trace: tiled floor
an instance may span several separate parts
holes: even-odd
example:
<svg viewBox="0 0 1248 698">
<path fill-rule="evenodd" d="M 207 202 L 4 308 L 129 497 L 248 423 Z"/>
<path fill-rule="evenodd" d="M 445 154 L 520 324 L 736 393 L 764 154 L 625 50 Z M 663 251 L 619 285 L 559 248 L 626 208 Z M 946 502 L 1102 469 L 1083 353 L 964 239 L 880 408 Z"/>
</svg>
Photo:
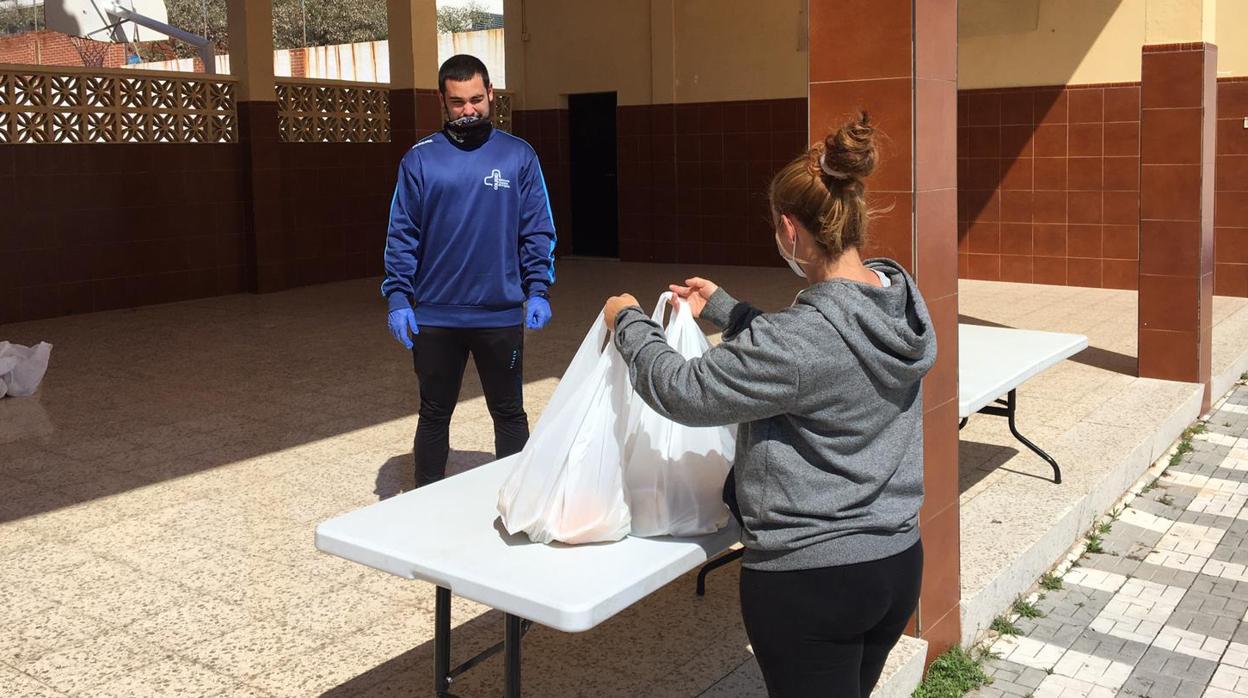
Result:
<svg viewBox="0 0 1248 698">
<path fill-rule="evenodd" d="M 237 296 L 6 326 L 3 338 L 28 345 L 44 339 L 55 344 L 51 370 L 38 398 L 0 400 L 0 695 L 167 695 L 175 685 L 190 695 L 425 695 L 431 682 L 433 590 L 315 552 L 311 542 L 316 522 L 409 488 L 416 391 L 409 357 L 388 335 L 374 280 L 320 286 L 267 296 Z M 720 573 L 706 599 L 694 600 L 690 578 L 668 586 L 590 633 L 574 636 L 538 629 L 526 640 L 525 681 L 528 694 L 626 696 L 758 695 L 760 689 L 739 617 L 734 566 Z M 1159 401 L 1155 393 L 1131 394 L 1120 375 L 1135 349 L 1124 341 L 1135 315 L 1129 300 L 1046 287 L 963 282 L 962 312 L 983 321 L 1059 330 L 1083 312 L 1096 348 L 1092 363 L 1064 362 L 1022 395 L 1028 414 L 1025 432 L 1038 439 L 1071 439 L 1069 417 Z M 675 266 L 564 261 L 555 298 L 555 323 L 526 339 L 526 405 L 535 419 L 606 295 L 628 290 L 647 303 L 671 280 Z M 964 498 L 985 502 L 1037 489 L 1025 457 L 1003 442 L 993 453 L 1004 425 L 974 419 L 963 434 Z M 470 368 L 452 430 L 452 471 L 489 460 L 493 437 L 479 384 Z M 800 282 L 785 269 L 721 268 L 697 270 L 766 309 L 790 304 Z M 500 639 L 500 616 L 462 600 L 455 609 L 457 659 Z M 1014 540 L 963 516 L 963 579 L 1013 553 L 997 544 Z M 469 696 L 496 693 L 499 662 L 495 660 L 457 681 L 457 693 Z M 1226 327 L 1235 326 L 1243 304 L 1219 298 Z M 1217 330 L 1214 341 L 1244 347 L 1235 334 Z M 1095 396 L 1125 394 L 1124 402 L 1106 404 Z"/>
<path fill-rule="evenodd" d="M 49 374 L 37 398 L 0 400 L 0 660 L 0 695 L 169 695 L 176 688 L 186 695 L 426 695 L 431 685 L 433 590 L 316 552 L 312 543 L 315 523 L 410 487 L 416 387 L 409 356 L 389 338 L 374 280 L 307 288 L 269 296 L 238 296 L 6 326 L 5 339 L 26 344 L 46 339 L 55 345 Z M 693 696 L 723 681 L 758 691 L 736 604 L 736 567 L 720 572 L 705 600 L 694 598 L 692 578 L 674 583 L 590 633 L 572 636 L 538 628 L 526 639 L 525 680 L 527 695 Z M 555 299 L 556 320 L 549 330 L 527 336 L 526 401 L 532 419 L 539 415 L 565 365 L 606 297 L 626 289 L 651 302 L 676 268 L 565 261 Z M 492 430 L 475 373 L 470 369 L 452 429 L 452 469 L 472 467 L 491 458 Z M 713 278 L 771 308 L 789 303 L 798 285 L 788 270 L 716 269 Z M 502 617 L 470 602 L 457 602 L 455 657 L 462 658 L 502 638 Z M 458 695 L 495 694 L 501 664 L 496 659 L 456 682 Z"/>
<path fill-rule="evenodd" d="M 1036 604 L 1043 616 L 1016 621 L 1023 636 L 999 638 L 990 648 L 999 656 L 986 664 L 995 683 L 972 694 L 980 698 L 996 696 L 1165 696 L 1223 698 L 1248 695 L 1248 491 L 1248 387 L 1240 385 L 1208 419 L 1207 432 L 1194 438 L 1194 451 L 1169 468 L 1156 485 L 1129 502 L 1103 539 L 1103 553 L 1089 553 L 1063 575 L 1061 590 L 1049 591 Z"/>
</svg>

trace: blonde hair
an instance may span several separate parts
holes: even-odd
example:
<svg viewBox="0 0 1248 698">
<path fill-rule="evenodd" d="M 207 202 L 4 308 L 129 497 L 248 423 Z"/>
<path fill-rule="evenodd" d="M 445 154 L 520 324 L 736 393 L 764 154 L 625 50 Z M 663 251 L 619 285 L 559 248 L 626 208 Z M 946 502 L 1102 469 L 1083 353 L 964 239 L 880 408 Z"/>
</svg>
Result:
<svg viewBox="0 0 1248 698">
<path fill-rule="evenodd" d="M 822 143 L 815 144 L 780 170 L 773 178 L 768 193 L 773 216 L 787 215 L 804 226 L 825 253 L 834 259 L 851 247 L 861 247 L 865 244 L 868 224 L 874 213 L 867 206 L 863 179 L 871 174 L 877 165 L 876 132 L 866 112 L 861 112 L 858 116 L 827 136 Z"/>
</svg>

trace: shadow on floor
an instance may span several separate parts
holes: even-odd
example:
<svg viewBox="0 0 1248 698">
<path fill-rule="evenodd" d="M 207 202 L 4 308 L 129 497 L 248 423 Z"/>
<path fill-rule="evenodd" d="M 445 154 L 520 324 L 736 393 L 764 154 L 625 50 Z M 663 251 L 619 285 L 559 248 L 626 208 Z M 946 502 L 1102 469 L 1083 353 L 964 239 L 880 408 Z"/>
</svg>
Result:
<svg viewBox="0 0 1248 698">
<path fill-rule="evenodd" d="M 413 457 L 411 453 L 404 453 L 390 458 L 378 471 L 374 492 L 380 501 L 413 489 L 415 476 Z M 488 452 L 451 450 L 448 459 L 446 477 L 457 475 L 495 460 L 494 455 Z"/>
<path fill-rule="evenodd" d="M 751 658 L 741 619 L 737 591 L 740 568 L 734 565 L 720 572 L 709 585 L 706 597 L 694 595 L 695 571 L 681 577 L 587 632 L 571 634 L 535 625 L 522 642 L 522 681 L 525 695 L 542 696 L 589 695 L 604 698 L 645 695 L 699 695 Z M 321 694 L 330 698 L 432 695 L 435 642 L 428 635 L 425 641 Z M 452 666 L 457 666 L 503 639 L 504 615 L 493 609 L 462 623 L 453 611 L 451 639 Z M 499 695 L 502 691 L 503 659 L 498 654 L 457 678 L 451 691 L 458 696 Z M 691 663 L 698 666 L 697 677 L 677 688 L 671 685 L 671 673 Z M 762 691 L 745 693 L 741 698 L 760 696 Z"/>
<path fill-rule="evenodd" d="M 959 457 L 960 493 L 965 493 L 981 481 L 998 470 L 1041 480 L 1046 479 L 1037 475 L 1012 468 L 1003 466 L 1020 453 L 1019 449 L 994 444 L 963 440 L 959 444 Z"/>
<path fill-rule="evenodd" d="M 1068 360 L 1092 367 L 1133 377 L 1138 376 L 1138 361 L 1137 357 L 1092 346 L 1090 346 Z M 966 315 L 959 315 L 959 323 L 977 326 L 1001 328 L 1011 328 L 1010 326 Z"/>
</svg>

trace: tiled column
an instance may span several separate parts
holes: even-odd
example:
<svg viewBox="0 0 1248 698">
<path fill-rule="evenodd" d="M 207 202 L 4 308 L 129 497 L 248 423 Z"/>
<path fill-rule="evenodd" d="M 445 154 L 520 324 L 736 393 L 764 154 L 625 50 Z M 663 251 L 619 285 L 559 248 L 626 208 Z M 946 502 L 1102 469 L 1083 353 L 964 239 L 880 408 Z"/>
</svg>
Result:
<svg viewBox="0 0 1248 698">
<path fill-rule="evenodd" d="M 1216 77 L 1217 49 L 1209 43 L 1148 45 L 1143 47 L 1140 144 L 1141 155 L 1140 198 L 1139 366 L 1140 376 L 1205 384 L 1204 410 L 1210 405 L 1213 268 L 1214 154 L 1216 123 Z"/>
<path fill-rule="evenodd" d="M 957 9 L 955 0 L 812 0 L 810 7 L 810 141 L 817 141 L 860 109 L 866 109 L 886 138 L 880 140 L 882 163 L 866 185 L 876 206 L 892 206 L 892 210 L 875 221 L 867 254 L 897 258 L 916 278 L 933 318 L 939 345 L 938 363 L 924 382 L 924 415 L 926 498 L 919 518 L 927 555 L 920 608 L 912 630 L 929 641 L 929 660 L 960 642 L 960 591 L 957 375 L 956 73 Z"/>
<path fill-rule="evenodd" d="M 238 80 L 237 99 L 239 134 L 249 198 L 247 209 L 247 272 L 250 289 L 254 292 L 269 292 L 287 288 L 286 270 L 283 258 L 285 249 L 280 197 L 279 133 L 273 68 L 272 7 L 270 0 L 227 0 L 231 71 Z"/>
<path fill-rule="evenodd" d="M 395 153 L 395 164 L 418 139 L 440 128 L 442 121 L 441 107 L 437 95 L 437 77 L 438 63 L 435 0 L 387 0 L 390 73 L 390 110 L 391 140 Z"/>
<path fill-rule="evenodd" d="M 1243 125 L 1248 116 L 1248 77 L 1221 78 L 1217 84 L 1218 126 L 1216 165 L 1215 220 L 1215 295 L 1248 297 L 1248 129 Z"/>
</svg>

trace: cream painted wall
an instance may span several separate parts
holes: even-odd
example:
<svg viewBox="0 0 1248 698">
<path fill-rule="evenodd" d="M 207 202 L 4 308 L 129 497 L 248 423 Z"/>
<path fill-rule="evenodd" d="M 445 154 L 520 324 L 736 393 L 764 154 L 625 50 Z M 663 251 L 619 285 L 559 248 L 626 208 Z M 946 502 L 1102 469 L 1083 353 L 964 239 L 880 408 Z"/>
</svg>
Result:
<svg viewBox="0 0 1248 698">
<path fill-rule="evenodd" d="M 617 91 L 620 105 L 805 97 L 807 89 L 807 56 L 805 36 L 805 0 L 643 0 L 614 0 L 605 3 L 575 0 L 506 0 L 508 89 L 515 91 L 522 109 L 550 109 L 566 105 L 566 94 L 599 91 Z"/>
<path fill-rule="evenodd" d="M 651 104 L 651 38 L 650 0 L 612 0 L 608 2 L 587 2 L 583 0 L 508 0 L 505 6 L 506 33 L 509 57 L 508 63 L 509 89 L 521 93 L 523 109 L 548 109 L 566 106 L 566 94 L 615 90 L 620 105 Z M 521 18 L 526 31 L 513 31 L 512 15 Z"/>
<path fill-rule="evenodd" d="M 959 7 L 959 89 L 1139 81 L 1141 76 L 1141 51 L 1144 44 L 1213 40 L 1219 46 L 1219 76 L 1248 75 L 1248 0 L 1017 0 L 1010 13 L 1002 12 L 1002 0 L 961 0 Z"/>
<path fill-rule="evenodd" d="M 678 102 L 700 102 L 805 97 L 808 89 L 808 59 L 805 0 L 770 0 L 763 4 L 756 0 L 679 0 L 675 3 L 676 51 L 676 96 Z"/>
<path fill-rule="evenodd" d="M 1248 0 L 1219 0 L 1217 5 L 1216 26 L 1216 42 L 1218 49 L 1218 73 L 1219 77 L 1234 76 L 1239 77 L 1248 76 Z"/>
<path fill-rule="evenodd" d="M 1001 0 L 962 0 L 959 4 L 959 89 L 999 87 L 1139 81 L 1141 73 L 1141 50 L 1145 37 L 1146 0 L 1041 0 L 1029 3 L 1034 14 L 1026 17 L 1030 22 L 1021 22 L 1018 14 L 1006 25 L 993 16 Z M 993 32 L 993 26 L 1003 27 Z"/>
</svg>

